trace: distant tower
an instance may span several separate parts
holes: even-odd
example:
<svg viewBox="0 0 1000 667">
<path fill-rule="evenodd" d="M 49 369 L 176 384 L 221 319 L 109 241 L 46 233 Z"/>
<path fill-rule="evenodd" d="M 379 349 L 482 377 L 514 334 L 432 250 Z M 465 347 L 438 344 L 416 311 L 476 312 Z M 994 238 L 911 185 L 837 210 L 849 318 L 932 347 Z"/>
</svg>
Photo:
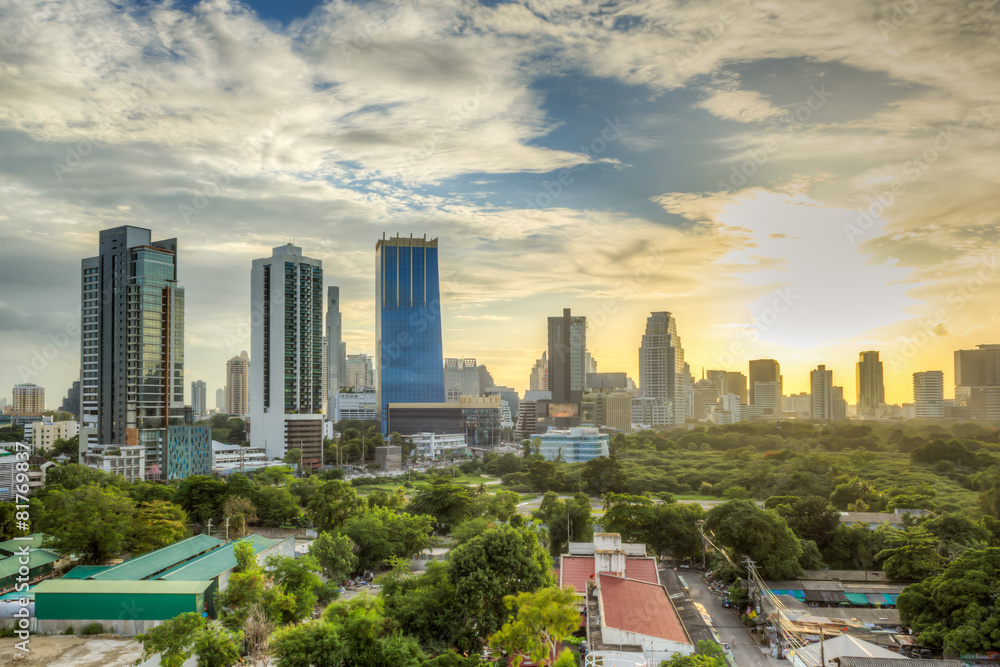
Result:
<svg viewBox="0 0 1000 667">
<path fill-rule="evenodd" d="M 874 419 L 879 406 L 885 403 L 884 389 L 883 366 L 877 351 L 867 351 L 859 353 L 859 360 L 856 366 L 857 386 L 857 414 L 860 419 Z"/>
<path fill-rule="evenodd" d="M 945 418 L 945 407 L 943 395 L 943 371 L 926 371 L 924 372 L 917 372 L 913 374 L 913 389 L 915 413 L 916 418 L 933 419 Z"/>
<path fill-rule="evenodd" d="M 811 418 L 817 420 L 830 420 L 834 418 L 834 396 L 832 378 L 832 370 L 827 370 L 825 365 L 818 365 L 816 369 L 810 372 L 811 402 Z"/>
<path fill-rule="evenodd" d="M 249 412 L 249 388 L 250 358 L 245 350 L 228 361 L 226 370 L 227 384 L 225 392 L 225 413 L 243 419 Z"/>
<path fill-rule="evenodd" d="M 327 370 L 325 379 L 327 388 L 327 395 L 326 412 L 328 419 L 332 419 L 336 411 L 336 398 L 340 388 L 347 386 L 347 374 L 346 351 L 342 336 L 342 314 L 340 308 L 340 301 L 339 286 L 329 286 L 327 290 L 326 341 Z"/>
<path fill-rule="evenodd" d="M 206 398 L 207 386 L 206 382 L 202 381 L 193 381 L 191 384 L 191 403 L 195 416 L 202 416 L 207 414 L 207 402 Z"/>
<path fill-rule="evenodd" d="M 750 405 L 757 405 L 755 398 L 755 385 L 759 382 L 779 382 L 778 400 L 780 405 L 780 400 L 783 390 L 780 386 L 782 382 L 779 363 L 773 359 L 760 359 L 749 361 L 748 388 Z"/>
<path fill-rule="evenodd" d="M 639 351 L 640 397 L 662 400 L 669 407 L 674 426 L 683 424 L 688 411 L 688 404 L 691 381 L 689 374 L 685 367 L 684 353 L 677 330 L 676 320 L 669 311 L 651 312 L 647 320 L 645 332 L 642 337 Z"/>
</svg>

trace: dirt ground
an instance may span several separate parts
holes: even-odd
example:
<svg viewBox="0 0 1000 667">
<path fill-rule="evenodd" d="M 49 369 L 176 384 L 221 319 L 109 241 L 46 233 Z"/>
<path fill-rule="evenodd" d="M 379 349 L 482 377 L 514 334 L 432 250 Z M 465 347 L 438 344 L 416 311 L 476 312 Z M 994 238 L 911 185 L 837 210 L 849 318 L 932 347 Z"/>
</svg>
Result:
<svg viewBox="0 0 1000 667">
<path fill-rule="evenodd" d="M 62 636 L 32 636 L 29 640 L 30 653 L 24 653 L 14 647 L 19 640 L 15 638 L 0 638 L 0 667 L 130 667 L 141 655 L 141 646 L 133 640 L 107 635 L 90 637 Z"/>
</svg>

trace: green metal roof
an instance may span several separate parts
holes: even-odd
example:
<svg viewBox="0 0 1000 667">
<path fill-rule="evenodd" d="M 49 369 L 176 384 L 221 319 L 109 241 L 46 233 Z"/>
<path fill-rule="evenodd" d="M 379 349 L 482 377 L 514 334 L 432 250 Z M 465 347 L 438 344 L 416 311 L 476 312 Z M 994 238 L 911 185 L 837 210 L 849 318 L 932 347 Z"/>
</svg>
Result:
<svg viewBox="0 0 1000 667">
<path fill-rule="evenodd" d="M 853 604 L 860 605 L 866 605 L 870 604 L 869 600 L 868 600 L 866 595 L 861 593 L 855 593 L 847 592 L 846 594 L 847 600 Z"/>
<path fill-rule="evenodd" d="M 207 535 L 196 535 L 149 553 L 142 555 L 93 575 L 90 579 L 97 580 L 113 580 L 117 581 L 132 580 L 141 580 L 151 577 L 220 545 L 224 542 Z"/>
<path fill-rule="evenodd" d="M 87 579 L 99 572 L 109 569 L 110 566 L 86 565 L 79 565 L 70 570 L 63 575 L 63 578 L 68 579 Z"/>
<path fill-rule="evenodd" d="M 33 549 L 41 548 L 45 534 L 41 533 L 34 533 L 25 537 L 29 539 L 11 539 L 6 541 L 0 542 L 0 551 L 11 553 L 16 553 L 22 547 L 27 546 Z"/>
<path fill-rule="evenodd" d="M 45 580 L 34 586 L 33 591 L 37 597 L 46 594 L 123 594 L 180 595 L 184 594 L 195 595 L 203 593 L 215 583 L 211 581 L 144 581 L 140 580 L 108 581 L 69 579 L 62 578 Z"/>
<path fill-rule="evenodd" d="M 235 541 L 187 562 L 179 565 L 155 577 L 156 580 L 184 581 L 213 579 L 235 567 L 237 563 L 234 553 Z M 250 541 L 256 553 L 272 547 L 279 542 L 257 535 L 251 535 L 244 539 Z"/>
<path fill-rule="evenodd" d="M 60 560 L 60 556 L 54 552 L 42 549 L 32 549 L 29 553 L 29 561 L 28 565 L 29 569 L 34 569 Z M 0 579 L 16 575 L 21 565 L 19 556 L 10 556 L 0 561 Z"/>
</svg>

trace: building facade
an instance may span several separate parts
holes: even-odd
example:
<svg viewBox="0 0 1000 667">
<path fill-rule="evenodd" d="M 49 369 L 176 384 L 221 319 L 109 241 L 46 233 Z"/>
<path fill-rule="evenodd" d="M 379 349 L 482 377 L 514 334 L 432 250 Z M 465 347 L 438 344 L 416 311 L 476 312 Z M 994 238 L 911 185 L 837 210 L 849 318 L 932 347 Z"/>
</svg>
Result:
<svg viewBox="0 0 1000 667">
<path fill-rule="evenodd" d="M 438 239 L 394 237 L 388 238 L 384 236 L 376 245 L 376 346 L 378 355 L 377 382 L 376 388 L 383 427 L 383 435 L 388 435 L 388 408 L 390 403 L 439 403 L 445 401 L 445 390 L 442 345 L 441 310 L 438 269 Z"/>
<path fill-rule="evenodd" d="M 815 420 L 830 420 L 834 418 L 833 397 L 832 370 L 827 370 L 825 365 L 818 365 L 816 369 L 810 372 L 811 418 Z"/>
<path fill-rule="evenodd" d="M 226 414 L 244 419 L 249 412 L 250 360 L 249 356 L 245 350 L 227 361 L 226 368 L 227 383 L 224 397 Z"/>
<path fill-rule="evenodd" d="M 639 350 L 640 398 L 656 399 L 669 406 L 670 425 L 682 425 L 687 415 L 690 386 L 690 379 L 685 367 L 684 353 L 677 329 L 676 319 L 668 311 L 652 312 L 647 319 L 645 332 L 642 337 Z"/>
<path fill-rule="evenodd" d="M 568 463 L 585 462 L 609 454 L 609 435 L 600 433 L 598 428 L 575 427 L 570 429 L 551 429 L 546 433 L 539 435 L 540 447 L 539 451 L 546 460 L 552 460 L 561 459 Z"/>
<path fill-rule="evenodd" d="M 91 468 L 98 469 L 110 474 L 120 475 L 130 482 L 144 481 L 147 477 L 146 448 L 138 445 L 127 446 L 113 445 L 91 445 L 84 456 L 84 464 Z"/>
<path fill-rule="evenodd" d="M 955 405 L 964 418 L 994 421 L 1000 420 L 1000 345 L 977 345 L 976 350 L 959 350 L 954 353 L 955 367 Z"/>
<path fill-rule="evenodd" d="M 548 318 L 548 388 L 552 393 L 552 403 L 569 406 L 576 405 L 577 414 L 585 387 L 586 371 L 586 318 L 582 316 L 573 316 L 568 308 L 563 310 L 562 316 Z M 573 425 L 579 423 L 578 413 L 575 417 L 567 414 L 560 425 Z"/>
<path fill-rule="evenodd" d="M 859 360 L 856 365 L 857 393 L 857 416 L 862 419 L 875 419 L 879 406 L 885 403 L 885 397 L 883 367 L 878 351 L 867 351 L 859 353 Z"/>
<path fill-rule="evenodd" d="M 250 446 L 265 449 L 269 458 L 283 458 L 289 449 L 301 449 L 303 467 L 321 466 L 323 420 L 322 385 L 323 281 L 322 261 L 304 256 L 300 247 L 289 244 L 273 248 L 271 257 L 253 260 L 251 274 L 251 356 L 249 398 Z"/>
<path fill-rule="evenodd" d="M 193 381 L 191 384 L 191 405 L 195 415 L 200 416 L 204 416 L 208 414 L 207 405 L 207 384 L 203 381 Z"/>
<path fill-rule="evenodd" d="M 182 479 L 195 475 L 210 475 L 212 466 L 211 426 L 184 426 L 182 427 L 168 427 L 165 469 L 163 478 L 170 480 L 175 479 Z"/>
<path fill-rule="evenodd" d="M 370 388 L 374 390 L 375 386 L 373 367 L 373 359 L 368 354 L 363 354 L 347 355 L 346 360 L 346 377 L 344 387 L 355 390 L 360 390 L 366 388 Z"/>
<path fill-rule="evenodd" d="M 339 392 L 336 398 L 335 412 L 333 421 L 338 422 L 344 420 L 354 420 L 369 421 L 378 419 L 378 407 L 376 391 L 372 388 L 354 391 L 350 390 Z"/>
<path fill-rule="evenodd" d="M 445 358 L 444 363 L 445 396 L 447 401 L 458 401 L 460 396 L 481 396 L 483 389 L 480 385 L 480 375 L 478 365 L 475 358 Z"/>
<path fill-rule="evenodd" d="M 54 445 L 56 440 L 60 439 L 67 440 L 78 435 L 79 431 L 79 424 L 74 421 L 43 421 L 32 424 L 32 444 L 35 449 L 51 449 Z"/>
<path fill-rule="evenodd" d="M 342 316 L 340 305 L 340 291 L 338 286 L 328 286 L 327 291 L 327 304 L 325 350 L 327 362 L 324 377 L 324 403 L 327 416 L 332 418 L 336 410 L 336 395 L 342 387 L 348 386 L 347 381 L 347 364 L 346 345 L 343 339 Z"/>
<path fill-rule="evenodd" d="M 44 388 L 31 383 L 16 384 L 13 388 L 12 412 L 18 413 L 37 414 L 45 411 L 45 395 Z"/>
<path fill-rule="evenodd" d="M 760 359 L 749 361 L 748 382 L 749 404 L 752 406 L 757 404 L 755 392 L 755 387 L 758 382 L 775 382 L 779 383 L 779 397 L 782 393 L 782 379 L 779 363 L 773 359 Z"/>
<path fill-rule="evenodd" d="M 124 226 L 100 231 L 98 256 L 82 260 L 81 385 L 81 418 L 80 441 L 81 453 L 89 444 L 138 445 L 145 449 L 145 465 L 163 464 L 166 444 L 166 428 L 184 424 L 184 290 L 177 282 L 177 239 L 152 241 L 150 229 Z"/>
<path fill-rule="evenodd" d="M 924 372 L 917 372 L 913 374 L 914 417 L 921 419 L 940 419 L 945 417 L 945 406 L 943 392 L 943 371 L 926 371 Z"/>
<path fill-rule="evenodd" d="M 75 420 L 79 422 L 80 414 L 80 380 L 75 380 L 67 391 L 67 394 L 60 407 L 60 411 L 67 412 L 73 415 Z"/>
<path fill-rule="evenodd" d="M 548 365 L 547 352 L 543 351 L 542 357 L 535 362 L 532 368 L 529 379 L 529 390 L 536 391 L 549 391 L 548 374 Z"/>
</svg>

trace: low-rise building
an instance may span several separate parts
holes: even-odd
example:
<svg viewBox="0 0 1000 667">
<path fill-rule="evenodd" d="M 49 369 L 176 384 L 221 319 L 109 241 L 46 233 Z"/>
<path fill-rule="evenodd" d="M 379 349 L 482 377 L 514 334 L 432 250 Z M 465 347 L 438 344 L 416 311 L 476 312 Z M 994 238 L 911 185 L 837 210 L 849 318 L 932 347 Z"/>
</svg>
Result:
<svg viewBox="0 0 1000 667">
<path fill-rule="evenodd" d="M 266 453 L 263 449 L 223 443 L 212 440 L 212 469 L 226 468 L 231 469 L 254 469 L 264 466 L 267 461 Z"/>
<path fill-rule="evenodd" d="M 145 480 L 146 450 L 143 445 L 90 445 L 84 456 L 84 464 L 91 468 L 102 470 L 107 473 L 121 475 L 128 481 L 133 482 Z"/>
<path fill-rule="evenodd" d="M 401 469 L 402 461 L 402 448 L 398 446 L 383 446 L 375 448 L 375 463 L 379 465 L 383 470 L 397 470 Z"/>
<path fill-rule="evenodd" d="M 344 420 L 351 420 L 370 421 L 378 419 L 377 412 L 377 397 L 375 389 L 363 388 L 351 391 L 341 391 L 336 398 L 336 413 L 332 416 L 335 423 Z"/>
<path fill-rule="evenodd" d="M 568 463 L 582 462 L 609 455 L 609 434 L 602 434 L 598 428 L 579 427 L 560 430 L 552 429 L 538 437 L 541 442 L 539 452 L 548 460 L 554 460 L 561 459 Z"/>
<path fill-rule="evenodd" d="M 28 479 L 29 493 L 44 486 L 47 472 L 57 464 L 53 461 L 50 461 L 43 456 L 35 455 L 29 458 L 28 463 L 29 464 L 27 473 Z"/>
<path fill-rule="evenodd" d="M 464 433 L 447 434 L 425 433 L 418 433 L 407 437 L 413 445 L 413 457 L 420 459 L 440 460 L 466 457 L 470 454 Z"/>
<path fill-rule="evenodd" d="M 79 424 L 75 421 L 41 421 L 32 423 L 31 434 L 31 439 L 32 443 L 36 449 L 51 449 L 54 445 L 56 440 L 60 439 L 67 440 L 79 434 Z"/>
</svg>

